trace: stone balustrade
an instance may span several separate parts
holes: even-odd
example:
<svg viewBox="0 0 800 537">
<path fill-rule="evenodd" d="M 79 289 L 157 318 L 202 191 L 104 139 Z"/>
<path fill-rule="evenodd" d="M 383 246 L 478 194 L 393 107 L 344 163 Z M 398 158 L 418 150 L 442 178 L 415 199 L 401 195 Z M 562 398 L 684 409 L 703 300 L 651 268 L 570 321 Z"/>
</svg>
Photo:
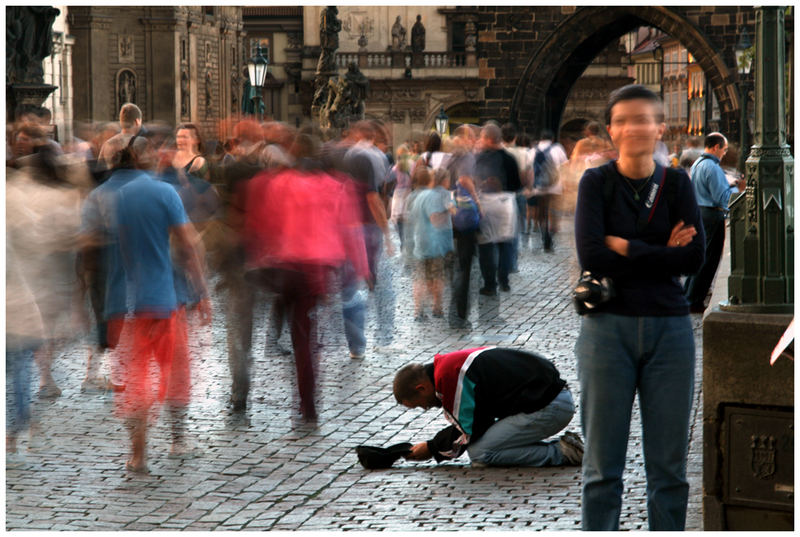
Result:
<svg viewBox="0 0 800 537">
<path fill-rule="evenodd" d="M 421 68 L 435 68 L 468 67 L 468 52 L 425 52 L 418 54 L 402 51 L 387 51 L 383 52 L 336 52 L 336 63 L 338 68 L 345 68 L 352 63 L 356 63 L 361 69 L 382 68 L 404 68 L 408 67 Z"/>
</svg>

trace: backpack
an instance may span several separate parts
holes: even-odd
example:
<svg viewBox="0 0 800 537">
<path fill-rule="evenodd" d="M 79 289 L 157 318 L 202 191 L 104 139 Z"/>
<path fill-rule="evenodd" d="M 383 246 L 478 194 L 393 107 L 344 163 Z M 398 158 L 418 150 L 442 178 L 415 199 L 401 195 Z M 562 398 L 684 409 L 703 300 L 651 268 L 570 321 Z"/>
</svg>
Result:
<svg viewBox="0 0 800 537">
<path fill-rule="evenodd" d="M 457 183 L 458 178 L 456 173 L 459 157 L 451 156 L 448 160 L 445 167 L 450 175 L 451 185 L 454 185 L 454 198 L 456 209 L 456 213 L 452 216 L 453 228 L 458 231 L 467 233 L 478 230 L 480 222 L 480 214 L 476 202 L 468 192 L 462 186 Z"/>
<path fill-rule="evenodd" d="M 558 183 L 559 175 L 558 170 L 552 158 L 548 155 L 554 144 L 551 143 L 548 147 L 543 150 L 537 150 L 535 154 L 533 162 L 534 184 L 535 188 L 546 188 L 551 187 Z"/>
</svg>

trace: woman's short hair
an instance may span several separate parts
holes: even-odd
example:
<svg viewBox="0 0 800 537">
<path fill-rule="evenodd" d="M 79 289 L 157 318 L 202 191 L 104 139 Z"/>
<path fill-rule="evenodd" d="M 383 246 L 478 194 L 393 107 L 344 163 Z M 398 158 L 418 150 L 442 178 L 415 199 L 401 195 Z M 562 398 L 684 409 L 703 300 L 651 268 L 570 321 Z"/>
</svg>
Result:
<svg viewBox="0 0 800 537">
<path fill-rule="evenodd" d="M 605 110 L 605 120 L 607 125 L 611 125 L 611 110 L 617 103 L 630 100 L 641 99 L 650 102 L 657 107 L 656 118 L 658 122 L 663 122 L 663 111 L 661 108 L 661 100 L 658 95 L 646 87 L 640 84 L 629 84 L 615 90 L 610 95 Z"/>
</svg>

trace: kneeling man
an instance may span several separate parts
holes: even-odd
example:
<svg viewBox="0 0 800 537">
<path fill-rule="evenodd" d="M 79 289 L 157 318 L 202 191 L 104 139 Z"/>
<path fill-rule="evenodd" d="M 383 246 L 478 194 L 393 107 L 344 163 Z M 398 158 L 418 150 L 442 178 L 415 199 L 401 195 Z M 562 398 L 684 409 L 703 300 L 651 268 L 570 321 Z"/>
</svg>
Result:
<svg viewBox="0 0 800 537">
<path fill-rule="evenodd" d="M 409 408 L 442 407 L 446 418 L 452 425 L 441 431 L 432 440 L 414 445 L 406 458 L 410 460 L 426 460 L 432 457 L 438 462 L 460 456 L 466 449 L 473 466 L 542 466 L 581 465 L 584 445 L 576 433 L 568 432 L 558 440 L 544 441 L 566 428 L 575 412 L 571 393 L 552 362 L 538 355 L 514 349 L 487 347 L 436 355 L 430 364 L 410 364 L 399 370 L 394 379 L 393 390 L 397 402 Z"/>
</svg>

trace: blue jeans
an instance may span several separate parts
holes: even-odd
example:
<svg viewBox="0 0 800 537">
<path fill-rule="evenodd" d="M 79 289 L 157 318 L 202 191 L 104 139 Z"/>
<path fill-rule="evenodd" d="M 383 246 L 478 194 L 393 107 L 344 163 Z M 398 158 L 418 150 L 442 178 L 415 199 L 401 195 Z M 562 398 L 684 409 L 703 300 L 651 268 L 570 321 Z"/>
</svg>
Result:
<svg viewBox="0 0 800 537">
<path fill-rule="evenodd" d="M 520 193 L 516 193 L 517 217 L 517 226 L 513 241 L 513 249 L 511 253 L 510 270 L 513 272 L 518 271 L 518 257 L 520 241 L 520 237 L 525 225 L 525 220 L 527 208 L 527 199 Z"/>
<path fill-rule="evenodd" d="M 479 264 L 484 283 L 484 287 L 489 290 L 496 291 L 498 280 L 501 286 L 509 286 L 509 273 L 511 269 L 513 246 L 513 241 L 479 244 Z"/>
<path fill-rule="evenodd" d="M 34 349 L 25 349 L 23 350 L 6 350 L 6 412 L 7 434 L 16 435 L 27 428 L 30 422 L 31 386 L 31 373 L 34 356 Z"/>
<path fill-rule="evenodd" d="M 528 414 L 522 413 L 510 416 L 496 422 L 476 441 L 468 446 L 467 451 L 472 461 L 494 466 L 527 466 L 532 467 L 564 465 L 564 458 L 557 440 L 542 442 L 547 438 L 556 434 L 565 428 L 571 420 L 575 411 L 572 397 L 568 389 L 564 388 L 556 398 L 541 410 Z"/>
<path fill-rule="evenodd" d="M 341 298 L 343 305 L 343 314 L 345 334 L 349 349 L 352 353 L 363 354 L 366 348 L 365 323 L 366 314 L 367 292 L 363 290 L 363 285 L 357 277 L 351 264 L 347 261 L 343 269 Z M 379 294 L 378 315 L 378 325 L 380 344 L 388 344 L 391 340 L 392 327 L 394 318 L 394 298 L 391 280 L 378 282 L 378 268 L 383 240 L 383 236 L 379 226 L 372 224 L 367 224 L 363 229 L 369 269 L 376 283 L 375 290 Z"/>
<path fill-rule="evenodd" d="M 602 313 L 584 316 L 575 349 L 581 390 L 581 420 L 585 442 L 583 465 L 582 526 L 586 530 L 618 531 L 623 487 L 622 477 L 625 465 L 633 401 L 638 391 L 642 423 L 642 440 L 647 481 L 647 505 L 650 530 L 684 530 L 689 487 L 686 477 L 690 413 L 693 399 L 695 348 L 689 316 L 655 317 L 629 317 Z"/>
<path fill-rule="evenodd" d="M 341 297 L 345 336 L 350 352 L 357 354 L 363 354 L 366 348 L 365 325 L 367 292 L 363 283 L 356 277 L 354 267 L 347 261 L 342 268 L 342 284 Z"/>
</svg>

